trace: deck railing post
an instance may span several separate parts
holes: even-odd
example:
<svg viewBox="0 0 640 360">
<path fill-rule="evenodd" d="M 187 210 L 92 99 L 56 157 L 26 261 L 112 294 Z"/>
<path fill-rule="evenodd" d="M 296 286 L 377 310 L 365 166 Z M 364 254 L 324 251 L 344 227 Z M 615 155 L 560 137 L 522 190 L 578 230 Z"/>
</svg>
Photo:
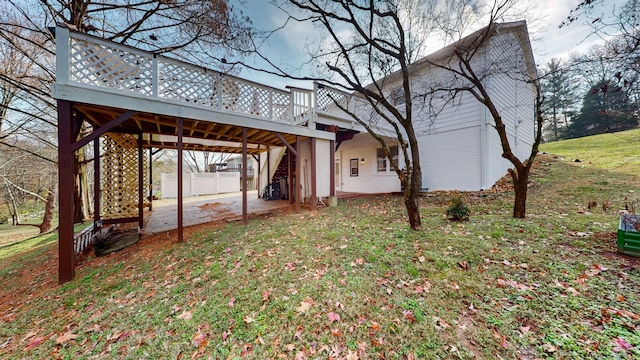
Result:
<svg viewBox="0 0 640 360">
<path fill-rule="evenodd" d="M 159 97 L 158 91 L 159 87 L 159 70 L 158 55 L 154 53 L 153 55 L 152 64 L 152 96 L 156 98 Z"/>
<path fill-rule="evenodd" d="M 223 77 L 221 73 L 218 73 L 218 79 L 216 87 L 217 97 L 217 106 L 218 110 L 222 110 L 222 93 L 223 81 Z"/>
<path fill-rule="evenodd" d="M 71 58 L 70 53 L 70 33 L 68 28 L 56 27 L 56 83 L 65 84 L 65 85 L 69 83 Z"/>
<path fill-rule="evenodd" d="M 273 88 L 269 88 L 269 120 L 273 120 L 273 109 L 274 105 L 273 100 Z"/>
</svg>

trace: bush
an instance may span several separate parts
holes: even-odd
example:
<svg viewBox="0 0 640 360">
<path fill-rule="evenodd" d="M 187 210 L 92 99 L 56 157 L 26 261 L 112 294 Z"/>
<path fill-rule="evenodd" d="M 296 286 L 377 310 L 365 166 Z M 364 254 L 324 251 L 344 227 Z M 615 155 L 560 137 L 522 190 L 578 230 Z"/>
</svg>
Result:
<svg viewBox="0 0 640 360">
<path fill-rule="evenodd" d="M 457 221 L 464 221 L 468 220 L 471 212 L 468 206 L 464 203 L 463 198 L 459 195 L 453 195 L 450 201 L 450 204 L 446 212 L 447 216 L 450 220 Z"/>
</svg>

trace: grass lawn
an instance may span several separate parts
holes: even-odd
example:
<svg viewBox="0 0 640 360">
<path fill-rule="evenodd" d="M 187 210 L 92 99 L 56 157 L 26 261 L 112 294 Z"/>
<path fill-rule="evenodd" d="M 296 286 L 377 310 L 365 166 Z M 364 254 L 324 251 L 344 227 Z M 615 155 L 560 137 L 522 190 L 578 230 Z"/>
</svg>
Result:
<svg viewBox="0 0 640 360">
<path fill-rule="evenodd" d="M 586 137 L 541 144 L 540 150 L 565 157 L 569 158 L 573 160 L 577 159 L 588 164 L 596 168 L 636 175 L 640 175 L 640 128 L 621 132 L 604 134 Z"/>
<path fill-rule="evenodd" d="M 62 286 L 56 286 L 56 244 L 0 260 L 0 358 L 253 359 L 437 359 L 640 358 L 640 259 L 619 255 L 614 247 L 619 211 L 637 193 L 639 180 L 623 171 L 606 171 L 586 162 L 576 163 L 542 155 L 530 188 L 527 220 L 511 219 L 512 193 L 488 192 L 463 194 L 472 211 L 469 222 L 451 223 L 444 216 L 449 195 L 434 193 L 421 199 L 424 232 L 409 231 L 400 196 L 372 196 L 341 201 L 339 206 L 296 214 L 288 212 L 252 219 L 246 227 L 238 224 L 213 224 L 188 229 L 185 243 L 175 243 L 175 232 L 143 240 L 126 250 L 99 259 L 85 254 L 80 258 L 75 280 Z M 598 207 L 587 209 L 588 201 L 598 202 Z M 603 202 L 612 207 L 605 211 L 600 206 Z"/>
</svg>

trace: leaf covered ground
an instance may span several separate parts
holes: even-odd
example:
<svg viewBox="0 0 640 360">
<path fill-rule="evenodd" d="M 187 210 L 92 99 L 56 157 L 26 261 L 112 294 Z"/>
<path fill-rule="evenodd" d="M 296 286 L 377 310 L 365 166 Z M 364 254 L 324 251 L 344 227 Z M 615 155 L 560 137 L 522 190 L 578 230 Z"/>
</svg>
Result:
<svg viewBox="0 0 640 360">
<path fill-rule="evenodd" d="M 212 224 L 188 229 L 185 243 L 176 243 L 174 233 L 148 238 L 114 255 L 98 258 L 85 254 L 79 261 L 75 280 L 60 287 L 56 283 L 56 243 L 0 260 L 0 358 L 257 359 L 446 359 L 640 358 L 640 259 L 617 254 L 615 242 L 619 210 L 636 197 L 639 181 L 632 175 L 610 172 L 548 156 L 541 156 L 531 184 L 527 220 L 511 219 L 512 193 L 501 191 L 462 194 L 472 210 L 469 222 L 449 222 L 444 215 L 451 194 L 433 192 L 421 199 L 424 232 L 413 232 L 407 226 L 402 199 L 397 196 L 374 196 L 342 200 L 339 206 L 316 211 L 286 212 L 252 219 L 246 227 L 238 224 Z"/>
</svg>

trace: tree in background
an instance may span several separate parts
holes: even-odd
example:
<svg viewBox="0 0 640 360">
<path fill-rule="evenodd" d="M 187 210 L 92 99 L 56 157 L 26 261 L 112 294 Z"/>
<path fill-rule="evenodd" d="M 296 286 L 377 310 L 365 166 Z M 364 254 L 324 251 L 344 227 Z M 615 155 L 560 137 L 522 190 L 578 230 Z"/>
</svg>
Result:
<svg viewBox="0 0 640 360">
<path fill-rule="evenodd" d="M 610 80 L 602 80 L 592 86 L 583 99 L 582 107 L 579 114 L 570 125 L 568 129 L 568 134 L 572 137 L 579 137 L 603 133 L 620 131 L 630 129 L 638 126 L 638 119 L 637 108 L 631 103 L 627 94 L 623 89 L 614 82 Z"/>
<path fill-rule="evenodd" d="M 565 128 L 567 125 L 567 113 L 577 101 L 576 92 L 578 86 L 567 69 L 566 65 L 556 58 L 550 60 L 543 70 L 544 74 L 541 77 L 541 81 L 542 93 L 545 100 L 542 108 L 544 116 L 551 120 L 548 122 L 552 136 L 544 139 L 548 141 L 559 140 L 563 129 L 559 127 L 563 123 Z"/>
<path fill-rule="evenodd" d="M 21 146 L 25 139 L 34 139 L 51 148 L 56 149 L 56 102 L 50 98 L 51 86 L 55 81 L 55 39 L 47 27 L 62 23 L 74 30 L 93 34 L 117 42 L 161 53 L 170 53 L 175 57 L 199 64 L 210 64 L 212 59 L 223 71 L 234 71 L 233 67 L 225 65 L 223 60 L 227 57 L 240 55 L 239 50 L 249 43 L 252 33 L 250 20 L 237 12 L 229 5 L 227 0 L 195 0 L 173 1 L 125 0 L 104 1 L 77 0 L 5 0 L 0 6 L 0 63 L 11 60 L 6 54 L 15 53 L 23 59 L 19 61 L 29 68 L 29 72 L 22 75 L 7 72 L 6 67 L 0 73 L 0 86 L 2 105 L 0 113 L 4 128 L 0 143 L 29 153 L 30 146 Z M 92 159 L 84 153 L 86 147 L 77 152 L 76 162 L 78 171 L 75 187 L 75 221 L 83 221 L 87 216 L 90 205 L 87 194 L 90 189 L 87 166 Z M 10 137 L 7 124 L 14 124 Z M 55 157 L 48 160 L 56 162 Z"/>
</svg>

